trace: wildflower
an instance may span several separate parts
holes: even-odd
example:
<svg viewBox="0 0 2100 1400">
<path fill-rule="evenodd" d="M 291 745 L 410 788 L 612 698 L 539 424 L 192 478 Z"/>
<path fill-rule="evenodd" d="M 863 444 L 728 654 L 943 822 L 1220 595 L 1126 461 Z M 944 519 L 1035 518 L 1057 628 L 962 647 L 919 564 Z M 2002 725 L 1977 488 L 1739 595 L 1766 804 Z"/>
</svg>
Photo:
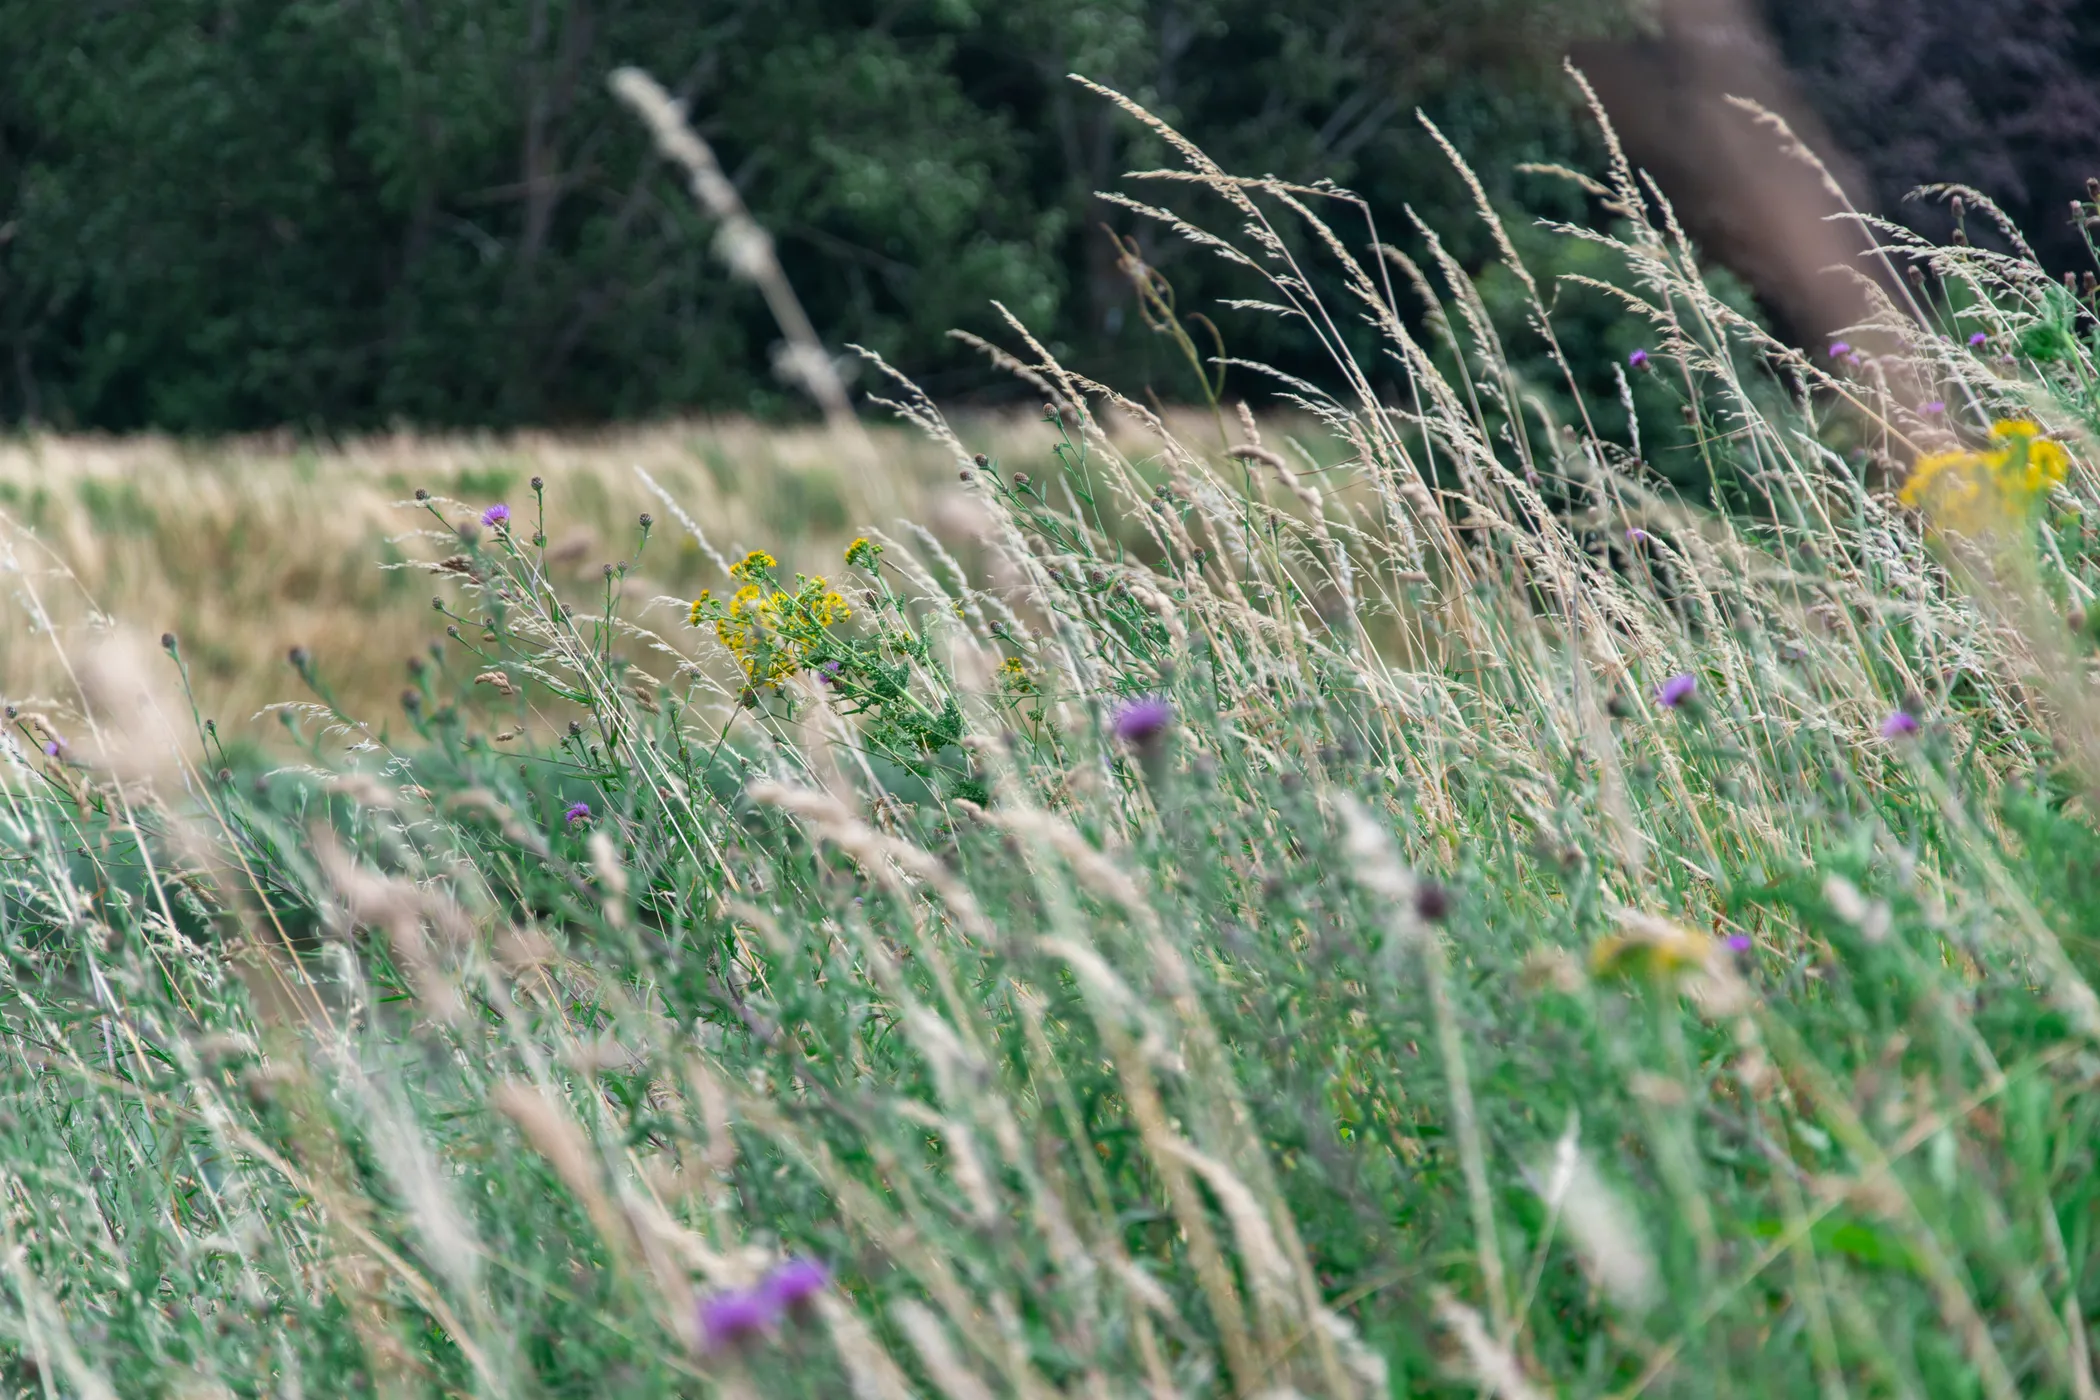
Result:
<svg viewBox="0 0 2100 1400">
<path fill-rule="evenodd" d="M 1935 399 L 1927 402 L 1921 406 L 1921 414 L 1927 417 L 1938 417 L 1944 415 L 1946 408 L 1945 400 Z"/>
<path fill-rule="evenodd" d="M 729 569 L 731 576 L 741 581 L 747 581 L 752 574 L 777 568 L 778 560 L 764 549 L 753 549 L 740 561 Z"/>
<path fill-rule="evenodd" d="M 819 627 L 830 628 L 836 621 L 850 615 L 850 607 L 839 593 L 824 587 L 825 581 L 819 578 L 811 582 L 824 591 L 817 593 L 810 605 L 810 611 Z"/>
<path fill-rule="evenodd" d="M 566 823 L 572 826 L 581 821 L 591 820 L 592 812 L 588 802 L 578 801 L 566 809 L 564 813 L 564 819 Z"/>
<path fill-rule="evenodd" d="M 819 669 L 818 679 L 820 683 L 828 686 L 836 684 L 838 678 L 843 668 L 841 662 L 835 659 L 824 662 Z"/>
<path fill-rule="evenodd" d="M 849 566 L 861 566 L 873 571 L 877 566 L 882 546 L 873 543 L 863 536 L 855 539 L 847 548 L 844 555 L 844 562 Z"/>
<path fill-rule="evenodd" d="M 59 756 L 63 747 L 63 741 L 55 738 L 46 741 L 43 747 L 44 752 L 49 756 L 55 758 Z"/>
<path fill-rule="evenodd" d="M 705 618 L 713 597 L 711 590 L 703 589 L 700 594 L 691 604 L 688 614 L 688 625 L 698 627 Z"/>
<path fill-rule="evenodd" d="M 702 1347 L 706 1352 L 717 1353 L 747 1344 L 771 1329 L 778 1317 L 778 1309 L 770 1298 L 761 1292 L 731 1291 L 703 1300 L 699 1307 L 699 1328 Z"/>
<path fill-rule="evenodd" d="M 1988 342 L 1988 335 L 1982 331 L 1978 331 L 1971 334 L 1967 341 L 1971 348 L 1980 348 Z"/>
<path fill-rule="evenodd" d="M 1153 748 L 1173 724 L 1174 712 L 1171 703 L 1161 696 L 1145 696 L 1125 703 L 1115 713 L 1111 730 L 1117 739 L 1137 749 L 1143 750 Z"/>
<path fill-rule="evenodd" d="M 1626 530 L 1625 538 L 1629 544 L 1647 543 L 1652 538 L 1648 532 L 1638 527 L 1632 527 Z"/>
<path fill-rule="evenodd" d="M 1896 740 L 1912 736 L 1918 733 L 1921 726 L 1918 718 L 1906 709 L 1898 708 L 1890 713 L 1882 723 L 1879 732 L 1884 739 Z"/>
<path fill-rule="evenodd" d="M 1658 703 L 1672 710 L 1681 708 L 1693 699 L 1697 688 L 1696 677 L 1690 673 L 1679 673 L 1672 676 L 1660 685 L 1656 693 Z"/>
<path fill-rule="evenodd" d="M 1592 948 L 1590 961 L 1593 973 L 1607 975 L 1641 970 L 1657 976 L 1705 967 L 1715 942 L 1708 935 L 1664 919 L 1632 914 L 1623 921 L 1621 932 L 1601 938 Z"/>
<path fill-rule="evenodd" d="M 1752 939 L 1746 934 L 1735 934 L 1729 936 L 1725 941 L 1726 948 L 1736 952 L 1748 952 L 1753 946 Z"/>
<path fill-rule="evenodd" d="M 1629 368 L 1640 369 L 1647 367 L 1650 359 L 1649 352 L 1645 349 L 1636 349 L 1628 355 Z"/>
<path fill-rule="evenodd" d="M 1992 438 L 2006 444 L 2004 462 L 1993 471 L 2000 477 L 2001 488 L 2010 489 L 2031 497 L 2063 482 L 2068 474 L 2069 456 L 2061 444 L 2042 438 L 2040 426 L 2029 420 L 2009 420 L 1993 424 Z"/>
<path fill-rule="evenodd" d="M 814 1298 L 826 1288 L 831 1280 L 828 1271 L 819 1261 L 804 1257 L 795 1257 L 787 1260 L 773 1270 L 760 1285 L 759 1294 L 780 1313 L 796 1314 L 807 1309 Z"/>
<path fill-rule="evenodd" d="M 507 504 L 497 503 L 488 507 L 481 515 L 481 523 L 485 526 L 493 528 L 506 528 L 512 516 Z"/>
<path fill-rule="evenodd" d="M 1994 424 L 1990 435 L 1999 446 L 1984 453 L 1960 449 L 1920 456 L 1898 495 L 1903 505 L 1923 510 L 1940 526 L 1964 533 L 1992 528 L 2025 513 L 2034 502 L 2068 477 L 2069 456 L 2061 444 L 2040 437 L 2041 427 L 2028 420 L 2005 420 Z"/>
<path fill-rule="evenodd" d="M 1831 343 L 1828 352 L 1830 358 L 1835 359 L 1849 356 L 1852 352 L 1852 348 L 1847 342 L 1840 340 Z"/>
</svg>

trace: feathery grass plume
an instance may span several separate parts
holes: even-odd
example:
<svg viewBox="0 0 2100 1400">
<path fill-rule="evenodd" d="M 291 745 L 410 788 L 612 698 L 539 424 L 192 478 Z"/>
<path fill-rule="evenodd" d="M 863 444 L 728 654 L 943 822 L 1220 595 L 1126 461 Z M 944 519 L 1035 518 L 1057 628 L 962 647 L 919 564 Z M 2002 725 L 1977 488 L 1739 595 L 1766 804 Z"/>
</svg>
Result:
<svg viewBox="0 0 2100 1400">
<path fill-rule="evenodd" d="M 885 366 L 894 411 L 933 444 L 876 480 L 805 481 L 843 448 L 832 435 L 687 427 L 600 444 L 355 445 L 330 464 L 331 511 L 236 446 L 210 472 L 137 448 L 50 448 L 48 529 L 0 523 L 14 627 L 0 628 L 0 1092 L 10 1293 L 0 1323 L 65 1388 L 267 1390 L 668 1395 L 1379 1395 L 1445 1367 L 1474 1389 L 1530 1397 L 1557 1377 L 1625 1393 L 2090 1392 L 2092 1064 L 2099 839 L 2086 809 L 2100 736 L 2088 687 L 2095 489 L 2086 387 L 2100 378 L 2058 281 L 2003 255 L 1867 229 L 1934 276 L 1833 337 L 1873 348 L 1858 367 L 1785 347 L 1702 279 L 1696 247 L 1604 129 L 1608 228 L 1497 229 L 1490 291 L 1426 224 L 1396 249 L 1349 191 L 1234 176 L 1130 103 L 1184 167 L 1140 176 L 1174 203 L 1124 206 L 1250 279 L 1244 306 L 1328 347 L 1332 374 L 1273 376 L 1272 410 L 1159 411 L 1064 365 L 1015 319 L 988 352 L 1046 411 L 956 422 Z M 2026 502 L 1974 549 L 1900 500 L 1921 458 L 1995 452 Z M 1624 321 L 1647 366 L 1553 364 L 1550 393 L 1518 357 L 1581 293 Z M 165 479 L 163 540 L 89 529 L 63 500 L 85 481 Z M 92 682 L 86 646 L 128 612 L 183 639 Z M 214 673 L 232 619 L 273 681 L 314 691 L 278 708 Z M 1643 453 L 1682 452 L 1729 508 L 1702 511 L 1676 496 Z M 1686 418 L 1608 437 L 1584 395 L 1606 372 L 1630 414 Z M 726 646 L 692 603 L 753 586 Z M 1657 721 L 1640 693 L 1695 676 L 1698 707 Z M 1116 707 L 1142 695 L 1172 726 L 1116 739 Z M 1581 257 L 1557 284 L 1527 250 L 1572 240 Z M 1171 339 L 1163 260 L 1133 267 Z M 535 473 L 504 529 L 467 523 Z M 1582 1125 L 1542 1165 L 1538 1124 Z M 707 1347 L 703 1302 L 743 1302 Z M 1919 732 L 1876 738 L 1897 696 Z"/>
<path fill-rule="evenodd" d="M 695 201 L 720 224 L 715 250 L 734 274 L 758 286 L 786 340 L 777 367 L 784 378 L 802 386 L 818 402 L 828 421 L 873 458 L 872 449 L 859 429 L 842 381 L 779 264 L 770 235 L 750 215 L 733 183 L 724 175 L 711 147 L 692 128 L 681 105 L 645 71 L 630 67 L 615 70 L 609 81 L 613 91 L 648 127 L 662 154 L 686 172 Z"/>
</svg>

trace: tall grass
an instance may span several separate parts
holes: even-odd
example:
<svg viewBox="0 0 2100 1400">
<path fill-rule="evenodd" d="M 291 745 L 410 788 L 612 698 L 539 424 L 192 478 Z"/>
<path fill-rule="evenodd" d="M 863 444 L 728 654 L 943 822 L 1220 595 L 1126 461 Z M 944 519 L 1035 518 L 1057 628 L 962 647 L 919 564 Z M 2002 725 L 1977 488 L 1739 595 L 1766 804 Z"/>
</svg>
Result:
<svg viewBox="0 0 2100 1400">
<path fill-rule="evenodd" d="M 397 542 L 454 629 L 388 720 L 351 702 L 325 648 L 292 657 L 309 695 L 279 712 L 297 762 L 243 763 L 181 697 L 186 649 L 44 631 L 73 689 L 11 716 L 5 794 L 5 1350 L 21 1394 L 979 1396 L 2093 1395 L 2096 872 L 2088 663 L 2093 352 L 2080 309 L 2033 268 L 1965 246 L 1929 250 L 1918 310 L 1891 305 L 1858 361 L 1790 352 L 1710 294 L 1665 205 L 1617 157 L 1591 184 L 1614 219 L 1596 238 L 1626 263 L 1625 313 L 1654 327 L 1646 372 L 1679 386 L 1700 454 L 1750 499 L 1726 517 L 1675 505 L 1642 455 L 1516 377 L 1501 334 L 1552 337 L 1552 288 L 1534 285 L 1528 326 L 1498 329 L 1458 267 L 1386 248 L 1342 191 L 1233 177 L 1127 101 L 1172 144 L 1232 235 L 1153 213 L 1267 285 L 1254 301 L 1337 349 L 1331 382 L 1282 386 L 1327 440 L 1283 436 L 1232 405 L 1182 431 L 1057 361 L 1018 324 L 1005 358 L 1046 400 L 1035 452 L 988 461 L 901 379 L 888 398 L 964 475 L 976 563 L 908 519 L 868 533 L 818 578 L 753 547 L 695 597 L 638 598 L 628 582 L 687 528 L 667 505 L 601 577 L 566 578 L 550 562 L 563 492 L 405 502 Z M 1897 503 L 1905 462 L 2024 417 L 2070 445 L 2067 480 L 1960 533 Z M 39 628 L 59 607 L 16 547 L 16 606 Z M 1108 411 L 1155 430 L 1140 450 L 1102 430 Z M 1416 341 L 1402 299 L 1419 298 L 1443 344 Z M 1379 337 L 1375 365 L 1342 348 L 1362 325 Z"/>
</svg>

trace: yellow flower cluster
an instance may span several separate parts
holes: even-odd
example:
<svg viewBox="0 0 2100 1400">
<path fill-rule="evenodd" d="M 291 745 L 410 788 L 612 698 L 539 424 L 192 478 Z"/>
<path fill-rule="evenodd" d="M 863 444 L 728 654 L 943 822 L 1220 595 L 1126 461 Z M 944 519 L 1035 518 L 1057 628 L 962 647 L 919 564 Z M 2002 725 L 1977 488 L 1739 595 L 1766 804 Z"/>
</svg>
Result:
<svg viewBox="0 0 2100 1400">
<path fill-rule="evenodd" d="M 1036 685 L 1025 662 L 1020 657 L 1008 657 L 1001 664 L 998 675 L 1001 684 L 1011 693 L 1023 695 L 1036 693 Z"/>
<path fill-rule="evenodd" d="M 762 549 L 753 549 L 739 563 L 730 567 L 729 571 L 732 577 L 740 581 L 745 581 L 762 576 L 768 571 L 778 567 L 778 559 Z"/>
<path fill-rule="evenodd" d="M 883 547 L 870 541 L 865 537 L 857 537 L 845 550 L 844 561 L 849 567 L 856 566 L 865 567 L 872 571 L 876 569 Z"/>
<path fill-rule="evenodd" d="M 797 576 L 797 589 L 791 593 L 772 584 L 769 574 L 778 562 L 764 550 L 753 550 L 729 572 L 743 584 L 724 606 L 706 590 L 689 607 L 688 624 L 697 627 L 711 622 L 718 640 L 736 659 L 750 686 L 767 684 L 815 663 L 829 628 L 850 614 L 851 608 L 823 577 Z"/>
<path fill-rule="evenodd" d="M 1903 505 L 1923 510 L 1938 526 L 1964 534 L 1987 530 L 2024 515 L 2050 489 L 2066 480 L 2070 458 L 2061 444 L 2042 438 L 2039 425 L 2023 419 L 1995 423 L 1990 436 L 1998 446 L 1983 452 L 1957 450 L 1921 456 L 1898 494 Z"/>
</svg>

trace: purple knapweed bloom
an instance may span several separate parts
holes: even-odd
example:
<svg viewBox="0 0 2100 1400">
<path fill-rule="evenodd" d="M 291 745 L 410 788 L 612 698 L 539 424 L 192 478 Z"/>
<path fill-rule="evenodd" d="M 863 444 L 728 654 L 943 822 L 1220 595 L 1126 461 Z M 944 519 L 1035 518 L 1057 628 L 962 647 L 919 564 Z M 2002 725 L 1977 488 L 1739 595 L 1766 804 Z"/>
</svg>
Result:
<svg viewBox="0 0 2100 1400">
<path fill-rule="evenodd" d="M 1697 685 L 1696 677 L 1689 673 L 1679 673 L 1672 676 L 1659 686 L 1656 693 L 1658 702 L 1665 707 L 1674 710 L 1682 707 L 1693 698 Z"/>
<path fill-rule="evenodd" d="M 1125 703 L 1115 713 L 1112 728 L 1116 738 L 1133 747 L 1143 749 L 1155 745 L 1173 724 L 1174 712 L 1171 703 L 1161 696 L 1146 696 Z"/>
<path fill-rule="evenodd" d="M 824 662 L 819 669 L 817 678 L 820 683 L 828 686 L 835 683 L 842 670 L 842 663 L 835 659 Z"/>
<path fill-rule="evenodd" d="M 1971 334 L 1967 342 L 1972 348 L 1984 346 L 1988 340 L 1988 334 L 1982 331 L 1978 331 Z"/>
<path fill-rule="evenodd" d="M 1880 727 L 1880 733 L 1883 738 L 1893 740 L 1909 737 L 1918 733 L 1921 726 L 1918 718 L 1907 710 L 1897 709 L 1889 714 Z"/>
<path fill-rule="evenodd" d="M 759 1293 L 780 1312 L 793 1314 L 807 1308 L 815 1297 L 830 1284 L 829 1271 L 818 1261 L 804 1257 L 794 1257 L 787 1260 L 773 1270 L 760 1285 Z"/>
<path fill-rule="evenodd" d="M 1652 538 L 1648 532 L 1638 527 L 1631 527 L 1626 530 L 1625 537 L 1629 543 L 1646 543 Z"/>
<path fill-rule="evenodd" d="M 564 813 L 564 819 L 566 823 L 573 825 L 581 821 L 587 821 L 591 818 L 592 812 L 588 802 L 578 801 L 566 809 Z"/>
<path fill-rule="evenodd" d="M 1945 414 L 1946 408 L 1945 400 L 1935 399 L 1922 404 L 1920 412 L 1925 416 L 1936 417 Z"/>
<path fill-rule="evenodd" d="M 1728 937 L 1725 941 L 1726 946 L 1731 950 L 1737 952 L 1749 951 L 1752 946 L 1752 940 L 1748 935 L 1736 934 Z"/>
<path fill-rule="evenodd" d="M 1852 348 L 1847 342 L 1841 340 L 1830 343 L 1828 353 L 1830 358 L 1834 359 L 1846 357 L 1852 354 Z"/>
<path fill-rule="evenodd" d="M 1648 364 L 1650 359 L 1649 352 L 1645 349 L 1635 349 L 1628 355 L 1628 363 L 1631 368 L 1638 369 L 1645 368 Z"/>
<path fill-rule="evenodd" d="M 480 516 L 483 525 L 493 528 L 507 526 L 511 513 L 507 505 L 502 503 L 490 505 Z"/>
<path fill-rule="evenodd" d="M 736 1348 L 756 1339 L 771 1329 L 780 1313 L 770 1298 L 757 1291 L 729 1291 L 704 1300 L 699 1305 L 698 1319 L 701 1345 L 706 1352 L 716 1353 Z"/>
<path fill-rule="evenodd" d="M 46 742 L 43 747 L 45 753 L 51 757 L 57 757 L 60 753 L 63 746 L 61 740 L 51 739 Z"/>
</svg>

